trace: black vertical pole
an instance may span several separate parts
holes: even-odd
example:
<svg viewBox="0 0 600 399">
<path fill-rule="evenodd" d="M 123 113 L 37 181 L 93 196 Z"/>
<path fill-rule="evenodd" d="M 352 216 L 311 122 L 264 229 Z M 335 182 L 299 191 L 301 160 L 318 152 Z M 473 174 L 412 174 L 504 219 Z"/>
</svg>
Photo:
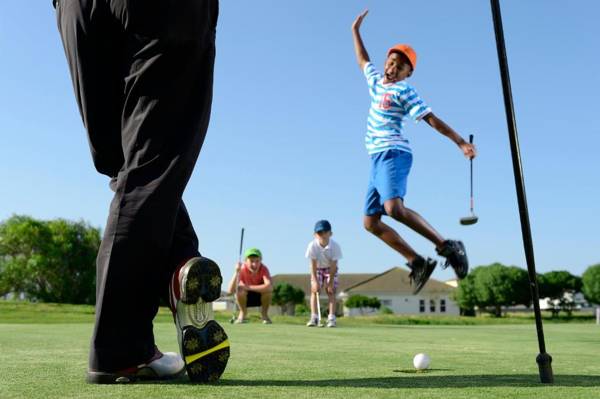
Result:
<svg viewBox="0 0 600 399">
<path fill-rule="evenodd" d="M 504 38 L 499 0 L 491 0 L 491 4 L 502 84 L 512 157 L 514 175 L 519 207 L 521 227 L 529 278 L 536 323 L 539 351 L 536 361 L 539 367 L 540 378 L 542 383 L 553 383 L 554 379 L 551 364 L 553 358 L 546 352 L 539 300 L 539 296 L 532 241 L 522 168 L 516 123 L 514 113 L 510 80 Z"/>
</svg>

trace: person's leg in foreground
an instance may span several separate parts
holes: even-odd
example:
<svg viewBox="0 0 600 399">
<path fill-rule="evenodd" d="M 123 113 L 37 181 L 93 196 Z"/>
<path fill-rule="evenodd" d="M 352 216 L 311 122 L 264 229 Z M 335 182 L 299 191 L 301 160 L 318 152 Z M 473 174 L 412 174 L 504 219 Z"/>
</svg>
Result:
<svg viewBox="0 0 600 399">
<path fill-rule="evenodd" d="M 96 320 L 91 345 L 88 378 L 90 382 L 126 382 L 141 378 L 166 378 L 178 376 L 185 369 L 181 357 L 159 353 L 154 342 L 152 321 L 157 312 L 161 295 L 165 295 L 171 282 L 171 302 L 178 329 L 178 338 L 188 374 L 193 381 L 218 380 L 225 367 L 229 354 L 228 340 L 222 328 L 211 319 L 210 302 L 218 298 L 222 279 L 217 264 L 199 256 L 197 239 L 181 198 L 200 151 L 209 122 L 212 94 L 215 31 L 218 12 L 217 0 L 177 3 L 154 1 L 137 2 L 122 0 L 59 0 L 57 6 L 58 23 L 80 110 L 87 132 L 96 170 L 111 178 L 111 188 L 115 191 L 97 260 Z"/>
</svg>

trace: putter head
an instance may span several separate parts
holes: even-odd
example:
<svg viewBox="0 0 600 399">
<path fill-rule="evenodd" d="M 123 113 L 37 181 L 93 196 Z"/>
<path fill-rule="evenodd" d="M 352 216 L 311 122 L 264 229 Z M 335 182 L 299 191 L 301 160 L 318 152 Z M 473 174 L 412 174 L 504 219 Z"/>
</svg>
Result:
<svg viewBox="0 0 600 399">
<path fill-rule="evenodd" d="M 478 217 L 474 215 L 472 215 L 470 216 L 461 218 L 460 220 L 460 224 L 463 225 L 471 225 L 477 223 L 478 219 Z"/>
</svg>

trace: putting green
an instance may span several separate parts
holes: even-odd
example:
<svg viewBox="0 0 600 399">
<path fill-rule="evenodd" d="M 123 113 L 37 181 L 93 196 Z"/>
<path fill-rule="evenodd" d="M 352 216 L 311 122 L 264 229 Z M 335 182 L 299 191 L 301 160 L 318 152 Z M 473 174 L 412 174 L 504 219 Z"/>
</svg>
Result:
<svg viewBox="0 0 600 399">
<path fill-rule="evenodd" d="M 342 327 L 335 329 L 319 329 L 287 324 L 264 325 L 256 323 L 237 325 L 223 324 L 230 336 L 232 356 L 227 370 L 219 383 L 207 386 L 189 384 L 188 380 L 120 386 L 103 386 L 89 385 L 84 382 L 88 344 L 92 326 L 88 323 L 64 324 L 0 324 L 0 398 L 103 398 L 107 397 L 136 398 L 296 398 L 454 398 L 600 398 L 600 327 L 590 324 L 546 324 L 547 347 L 554 358 L 555 385 L 547 386 L 539 384 L 535 359 L 537 351 L 534 325 L 440 326 L 386 326 L 382 325 L 348 326 Z M 177 351 L 174 325 L 160 321 L 155 326 L 157 342 L 162 351 Z M 430 371 L 416 373 L 412 367 L 412 357 L 421 351 L 431 355 Z"/>
</svg>

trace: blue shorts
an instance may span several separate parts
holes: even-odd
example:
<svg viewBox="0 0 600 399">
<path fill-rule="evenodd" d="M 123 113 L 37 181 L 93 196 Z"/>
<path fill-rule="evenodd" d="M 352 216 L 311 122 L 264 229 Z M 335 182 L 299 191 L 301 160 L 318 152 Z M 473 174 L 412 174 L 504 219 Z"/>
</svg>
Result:
<svg viewBox="0 0 600 399">
<path fill-rule="evenodd" d="M 371 168 L 368 188 L 366 196 L 364 213 L 368 216 L 379 214 L 386 214 L 384 207 L 385 201 L 395 198 L 405 199 L 407 187 L 407 179 L 412 163 L 412 154 L 401 150 L 391 149 L 371 155 Z"/>
</svg>

